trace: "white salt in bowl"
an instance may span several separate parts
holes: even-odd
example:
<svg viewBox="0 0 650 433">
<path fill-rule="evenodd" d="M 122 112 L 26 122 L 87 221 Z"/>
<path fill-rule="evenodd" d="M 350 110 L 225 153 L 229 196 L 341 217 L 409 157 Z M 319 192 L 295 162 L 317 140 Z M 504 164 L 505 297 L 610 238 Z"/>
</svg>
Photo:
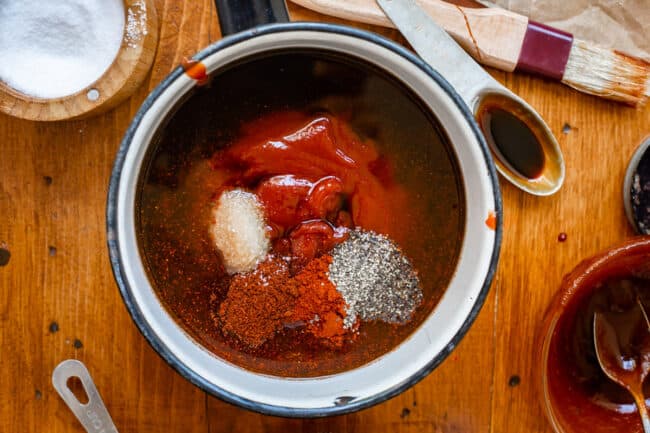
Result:
<svg viewBox="0 0 650 433">
<path fill-rule="evenodd" d="M 155 56 L 158 37 L 157 17 L 153 0 L 124 0 L 124 23 L 121 42 L 118 52 L 106 70 L 93 82 L 73 93 L 57 97 L 38 97 L 24 93 L 3 82 L 0 75 L 0 111 L 15 117 L 37 121 L 54 121 L 86 117 L 100 113 L 112 108 L 127 98 L 141 85 L 149 70 Z M 47 94 L 63 94 L 58 90 L 65 87 L 75 87 L 74 83 L 64 82 L 65 76 L 57 78 L 57 72 L 47 74 L 34 74 L 46 81 L 34 87 L 41 88 Z M 54 39 L 48 44 L 39 44 L 40 47 L 51 45 L 53 50 L 60 49 Z M 66 47 L 64 55 L 74 56 L 74 47 Z M 47 24 L 43 23 L 43 33 L 40 37 L 55 37 L 47 33 Z M 35 52 L 33 56 L 48 56 L 49 53 Z M 62 38 L 65 32 L 57 31 L 56 38 Z M 65 2 L 60 2 L 59 7 L 65 6 Z M 40 64 L 37 58 L 33 63 Z M 28 65 L 21 65 L 29 69 Z"/>
<path fill-rule="evenodd" d="M 187 73 L 179 67 L 147 98 L 125 135 L 116 159 L 110 183 L 107 207 L 107 239 L 114 275 L 127 308 L 140 331 L 157 352 L 184 377 L 207 392 L 229 402 L 263 413 L 296 417 L 320 417 L 351 412 L 382 402 L 415 384 L 440 364 L 458 344 L 476 318 L 489 290 L 498 260 L 502 228 L 501 198 L 496 173 L 488 148 L 471 112 L 448 82 L 420 59 L 399 45 L 375 34 L 342 26 L 312 23 L 289 23 L 263 26 L 227 37 L 196 55 L 195 59 L 205 66 L 208 75 L 222 71 L 249 57 L 282 52 L 308 50 L 345 58 L 371 66 L 400 82 L 418 96 L 443 129 L 457 160 L 465 199 L 464 236 L 455 271 L 443 296 L 433 311 L 415 331 L 396 348 L 366 365 L 328 376 L 305 378 L 287 378 L 255 373 L 228 362 L 212 354 L 186 333 L 161 303 L 147 275 L 136 232 L 136 204 L 139 180 L 146 167 L 146 157 L 169 116 L 193 91 L 201 74 Z M 434 189 L 436 185 L 422 185 Z"/>
</svg>

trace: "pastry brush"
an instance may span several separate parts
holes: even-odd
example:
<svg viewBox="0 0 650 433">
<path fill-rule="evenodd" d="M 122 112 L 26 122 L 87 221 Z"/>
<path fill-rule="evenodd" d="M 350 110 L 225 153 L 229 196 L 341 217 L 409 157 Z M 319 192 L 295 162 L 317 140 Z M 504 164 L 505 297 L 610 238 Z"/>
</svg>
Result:
<svg viewBox="0 0 650 433">
<path fill-rule="evenodd" d="M 580 91 L 605 98 L 619 101 L 635 106 L 642 105 L 650 94 L 650 64 L 642 59 L 577 38 L 568 33 L 531 20 L 524 16 L 499 8 L 467 8 L 437 0 L 417 0 L 421 7 L 481 64 L 505 71 L 526 71 L 554 79 Z M 321 13 L 349 20 L 388 27 L 394 26 L 374 0 L 291 0 L 295 3 Z"/>
</svg>

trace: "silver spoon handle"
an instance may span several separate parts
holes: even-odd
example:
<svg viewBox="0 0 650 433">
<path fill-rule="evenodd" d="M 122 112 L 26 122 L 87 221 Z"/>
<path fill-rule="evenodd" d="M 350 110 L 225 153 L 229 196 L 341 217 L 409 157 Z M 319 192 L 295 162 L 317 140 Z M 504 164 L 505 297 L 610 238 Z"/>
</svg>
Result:
<svg viewBox="0 0 650 433">
<path fill-rule="evenodd" d="M 644 431 L 644 433 L 650 433 L 650 420 L 648 417 L 647 410 L 644 416 L 642 416 L 642 423 Z"/>
<path fill-rule="evenodd" d="M 77 360 L 70 359 L 62 362 L 54 369 L 52 376 L 52 382 L 54 387 L 58 393 L 71 410 L 88 433 L 118 433 L 116 428 L 96 388 L 88 371 L 83 363 Z M 85 404 L 80 403 L 68 386 L 67 381 L 72 377 L 76 377 L 80 379 L 89 401 Z"/>
<path fill-rule="evenodd" d="M 642 421 L 643 428 L 645 433 L 650 433 L 650 418 L 648 414 L 645 402 L 645 398 L 643 394 L 643 386 L 641 386 L 639 392 L 640 397 L 638 399 L 635 397 L 636 402 Z M 650 320 L 644 306 L 639 297 L 637 297 L 637 303 L 639 306 L 643 316 L 646 324 L 650 331 Z"/>
<path fill-rule="evenodd" d="M 644 397 L 642 391 L 637 392 L 639 393 L 634 393 L 634 397 L 642 422 L 644 433 L 650 433 L 650 420 L 646 406 Z"/>
</svg>

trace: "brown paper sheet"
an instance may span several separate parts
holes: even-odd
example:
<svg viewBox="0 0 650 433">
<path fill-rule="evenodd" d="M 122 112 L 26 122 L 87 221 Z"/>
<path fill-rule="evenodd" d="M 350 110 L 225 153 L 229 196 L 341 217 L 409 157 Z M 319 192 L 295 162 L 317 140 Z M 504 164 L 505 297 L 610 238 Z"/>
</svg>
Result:
<svg viewBox="0 0 650 433">
<path fill-rule="evenodd" d="M 483 3 L 492 3 L 504 8 L 527 16 L 531 19 L 572 33 L 575 37 L 597 43 L 603 46 L 619 50 L 644 59 L 650 62 L 650 0 L 491 0 Z"/>
</svg>

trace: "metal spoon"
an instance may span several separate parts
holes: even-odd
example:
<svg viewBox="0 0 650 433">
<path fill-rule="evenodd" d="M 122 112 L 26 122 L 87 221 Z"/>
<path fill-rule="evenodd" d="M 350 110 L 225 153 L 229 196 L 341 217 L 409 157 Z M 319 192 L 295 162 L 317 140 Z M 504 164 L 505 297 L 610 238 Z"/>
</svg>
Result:
<svg viewBox="0 0 650 433">
<path fill-rule="evenodd" d="M 613 381 L 628 390 L 633 397 L 642 421 L 644 433 L 650 433 L 650 421 L 643 393 L 643 383 L 650 370 L 650 348 L 646 346 L 640 360 L 640 365 L 633 359 L 626 359 L 622 356 L 619 339 L 616 330 L 603 314 L 596 312 L 594 316 L 593 335 L 596 353 L 599 364 L 604 373 Z M 643 318 L 646 329 L 650 332 L 647 315 L 640 301 L 637 299 Z"/>
<path fill-rule="evenodd" d="M 62 362 L 54 369 L 52 376 L 52 382 L 54 387 L 61 397 L 78 419 L 88 433 L 118 433 L 116 428 L 96 388 L 88 371 L 83 363 L 77 360 L 68 359 Z M 67 384 L 68 380 L 74 376 L 80 379 L 88 398 L 88 402 L 84 404 L 80 403 Z"/>
<path fill-rule="evenodd" d="M 502 134 L 493 133 L 491 123 L 482 121 L 480 126 L 490 146 L 498 170 L 510 183 L 531 194 L 545 196 L 555 193 L 562 185 L 565 175 L 564 159 L 556 139 L 550 129 L 538 113 L 525 101 L 495 80 L 477 63 L 413 0 L 376 0 L 379 5 L 422 59 L 449 81 L 479 121 L 486 117 L 487 107 L 498 104 L 499 108 L 514 119 L 524 123 L 535 136 L 534 147 L 520 148 L 515 146 L 525 141 L 512 139 L 509 143 L 505 142 Z M 530 178 L 517 169 L 500 149 L 512 149 L 539 156 L 540 146 L 543 158 L 543 171 L 537 176 Z"/>
</svg>

